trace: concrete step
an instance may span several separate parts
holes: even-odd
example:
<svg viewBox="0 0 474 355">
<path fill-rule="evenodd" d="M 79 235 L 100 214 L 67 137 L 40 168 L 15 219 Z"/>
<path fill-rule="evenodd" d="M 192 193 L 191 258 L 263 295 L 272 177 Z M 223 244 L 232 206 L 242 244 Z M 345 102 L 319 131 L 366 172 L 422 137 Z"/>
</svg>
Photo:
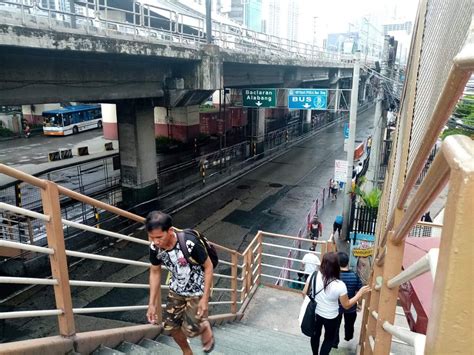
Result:
<svg viewBox="0 0 474 355">
<path fill-rule="evenodd" d="M 254 352 L 264 354 L 287 354 L 291 353 L 306 354 L 311 354 L 309 338 L 296 336 L 282 332 L 267 330 L 259 328 L 246 326 L 237 324 L 229 324 L 214 328 L 216 339 L 222 339 L 226 343 L 239 346 L 243 350 L 248 349 L 250 353 Z"/>
<path fill-rule="evenodd" d="M 124 355 L 126 354 L 115 349 L 113 349 L 103 346 L 100 347 L 91 354 L 94 355 Z"/>
<path fill-rule="evenodd" d="M 158 354 L 177 355 L 181 355 L 182 353 L 180 350 L 172 346 L 149 339 L 143 339 L 137 344 L 142 347 L 147 349 L 149 355 L 150 354 Z"/>
<path fill-rule="evenodd" d="M 246 354 L 286 354 L 297 353 L 302 355 L 311 353 L 309 338 L 297 343 L 291 335 L 288 338 L 278 332 L 262 334 L 261 329 L 245 326 L 238 326 L 241 328 L 249 328 L 244 331 L 239 331 L 232 328 L 236 327 L 235 323 L 213 328 L 216 343 L 215 350 L 212 354 L 216 354 L 220 353 L 241 355 Z M 199 337 L 190 339 L 190 343 L 193 351 L 202 351 L 202 345 Z M 177 348 L 172 337 L 160 336 L 155 340 Z"/>
<path fill-rule="evenodd" d="M 237 322 L 218 326 L 213 328 L 216 344 L 212 355 L 221 355 L 225 354 L 238 355 L 280 355 L 295 354 L 308 355 L 312 354 L 309 337 L 300 336 L 279 331 L 265 329 L 237 323 Z M 95 355 L 129 354 L 138 355 L 152 355 L 157 354 L 178 355 L 182 353 L 172 337 L 161 335 L 153 340 L 149 339 L 142 339 L 138 344 L 134 344 L 127 342 L 123 342 L 114 349 L 107 348 L 102 346 L 93 353 Z M 188 340 L 194 353 L 202 353 L 202 346 L 200 337 L 196 337 Z M 332 350 L 330 354 L 337 355 L 353 355 L 354 353 L 348 349 L 341 348 Z"/>
<path fill-rule="evenodd" d="M 139 345 L 124 341 L 115 349 L 119 351 L 126 354 L 143 355 L 145 355 L 149 354 L 148 350 L 145 348 Z"/>
<path fill-rule="evenodd" d="M 172 337 L 168 336 L 160 335 L 155 340 L 155 341 L 166 345 L 177 350 L 179 354 L 182 354 L 179 347 L 176 343 Z M 193 351 L 193 352 L 197 354 L 202 353 L 202 345 L 199 337 L 191 339 L 187 339 Z M 213 351 L 212 350 L 212 355 L 218 355 L 231 354 L 231 352 L 222 350 L 222 348 L 217 346 L 218 342 L 216 338 L 216 345 Z"/>
</svg>

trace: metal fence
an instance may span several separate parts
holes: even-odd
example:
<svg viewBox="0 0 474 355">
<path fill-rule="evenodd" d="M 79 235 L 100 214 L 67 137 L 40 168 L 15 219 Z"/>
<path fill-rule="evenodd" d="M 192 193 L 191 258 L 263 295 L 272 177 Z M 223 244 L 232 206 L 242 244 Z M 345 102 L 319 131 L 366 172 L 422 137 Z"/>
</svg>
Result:
<svg viewBox="0 0 474 355">
<path fill-rule="evenodd" d="M 55 182 L 74 191 L 93 197 L 112 205 L 117 205 L 121 200 L 120 177 L 120 166 L 117 162 L 118 154 L 105 157 L 93 159 L 86 162 L 40 173 L 37 177 Z M 3 228 L 1 233 L 9 239 L 30 243 L 32 241 L 37 245 L 44 245 L 46 241 L 45 226 L 40 220 L 24 220 L 15 215 L 0 212 L 0 219 L 10 221 L 7 229 Z M 0 189 L 0 201 L 37 212 L 42 212 L 41 195 L 39 189 L 31 185 L 19 182 L 14 182 Z M 103 222 L 107 216 L 100 216 L 101 212 L 79 202 L 64 196 L 61 199 L 61 209 L 63 218 L 91 225 Z M 65 227 L 65 236 L 69 237 L 78 232 Z M 13 228 L 17 233 L 2 233 Z"/>
<path fill-rule="evenodd" d="M 377 219 L 378 208 L 373 208 L 365 206 L 352 204 L 354 205 L 351 209 L 350 224 L 350 232 L 369 234 L 375 234 L 375 230 Z"/>
</svg>

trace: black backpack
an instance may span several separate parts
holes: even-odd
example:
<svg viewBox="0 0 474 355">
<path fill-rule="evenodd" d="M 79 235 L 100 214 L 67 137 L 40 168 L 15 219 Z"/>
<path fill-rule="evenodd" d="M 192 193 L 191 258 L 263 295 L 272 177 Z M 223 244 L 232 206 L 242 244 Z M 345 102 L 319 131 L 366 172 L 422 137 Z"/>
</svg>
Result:
<svg viewBox="0 0 474 355">
<path fill-rule="evenodd" d="M 214 246 L 210 244 L 206 237 L 205 237 L 196 230 L 189 229 L 185 229 L 181 231 L 177 230 L 176 234 L 180 248 L 184 256 L 188 262 L 194 264 L 198 264 L 191 256 L 188 251 L 185 241 L 185 234 L 189 234 L 195 237 L 203 244 L 212 263 L 214 270 L 218 264 L 219 259 L 218 258 L 217 252 Z"/>
</svg>

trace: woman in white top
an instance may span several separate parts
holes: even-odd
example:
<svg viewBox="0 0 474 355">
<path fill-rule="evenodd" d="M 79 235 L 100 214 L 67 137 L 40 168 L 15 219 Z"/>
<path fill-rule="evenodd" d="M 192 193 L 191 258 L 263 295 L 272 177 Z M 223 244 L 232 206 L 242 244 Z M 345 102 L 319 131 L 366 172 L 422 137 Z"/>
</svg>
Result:
<svg viewBox="0 0 474 355">
<path fill-rule="evenodd" d="M 371 289 L 367 286 L 362 287 L 354 297 L 350 299 L 348 298 L 346 285 L 339 279 L 340 269 L 338 257 L 337 253 L 332 252 L 324 254 L 319 271 L 316 275 L 316 300 L 317 304 L 316 311 L 316 329 L 314 334 L 311 338 L 311 345 L 313 354 L 318 355 L 321 332 L 324 325 L 324 339 L 320 351 L 320 355 L 328 355 L 332 347 L 337 329 L 337 318 L 339 311 L 339 301 L 345 309 L 351 308 L 366 293 Z M 309 277 L 302 294 L 306 295 L 311 277 Z"/>
</svg>

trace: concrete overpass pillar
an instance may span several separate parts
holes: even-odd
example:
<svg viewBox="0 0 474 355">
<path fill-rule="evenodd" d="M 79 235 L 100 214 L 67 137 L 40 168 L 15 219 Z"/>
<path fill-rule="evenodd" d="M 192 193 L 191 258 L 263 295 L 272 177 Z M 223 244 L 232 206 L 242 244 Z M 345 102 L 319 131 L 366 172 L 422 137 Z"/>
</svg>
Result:
<svg viewBox="0 0 474 355">
<path fill-rule="evenodd" d="M 312 110 L 306 110 L 304 123 L 303 126 L 303 133 L 304 133 L 308 132 L 311 128 L 311 118 Z"/>
<path fill-rule="evenodd" d="M 121 167 L 122 193 L 123 200 L 126 206 L 132 206 L 151 199 L 157 197 L 157 176 L 156 149 L 154 129 L 154 110 L 153 105 L 150 101 L 136 100 L 121 100 L 116 103 Z"/>
<path fill-rule="evenodd" d="M 251 155 L 256 155 L 264 152 L 265 127 L 265 116 L 266 108 L 259 108 L 257 109 L 248 109 L 248 112 L 250 115 L 251 134 L 252 140 Z"/>
</svg>

